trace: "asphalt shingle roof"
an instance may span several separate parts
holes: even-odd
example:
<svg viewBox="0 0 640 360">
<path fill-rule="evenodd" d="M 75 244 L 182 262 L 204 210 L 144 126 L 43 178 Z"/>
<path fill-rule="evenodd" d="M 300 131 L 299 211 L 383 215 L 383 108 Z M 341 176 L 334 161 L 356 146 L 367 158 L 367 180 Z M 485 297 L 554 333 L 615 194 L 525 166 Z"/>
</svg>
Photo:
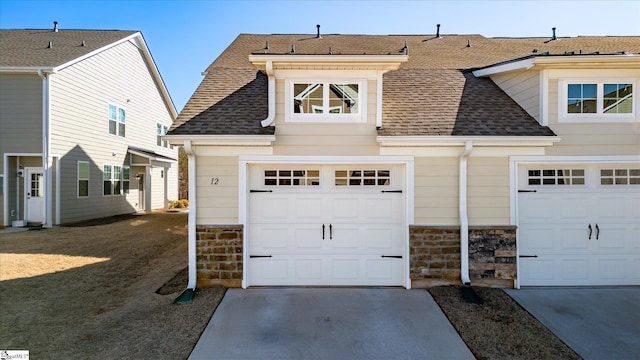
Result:
<svg viewBox="0 0 640 360">
<path fill-rule="evenodd" d="M 51 29 L 17 30 L 4 30 L 0 31 L 0 66 L 5 67 L 57 67 L 138 32 L 135 31 L 109 30 L 60 30 L 55 32 Z"/>
<path fill-rule="evenodd" d="M 249 61 L 249 54 L 341 55 L 392 55 L 405 54 L 405 43 L 410 60 L 398 69 L 384 74 L 382 124 L 378 134 L 392 136 L 440 135 L 542 136 L 555 135 L 549 128 L 541 126 L 516 103 L 488 78 L 475 78 L 468 70 L 530 56 L 540 56 L 546 52 L 560 55 L 570 52 L 577 54 L 613 54 L 619 52 L 640 53 L 640 37 L 581 37 L 549 39 L 545 38 L 486 38 L 480 35 L 443 35 L 437 38 L 432 35 L 340 35 L 328 34 L 318 38 L 313 34 L 267 35 L 241 34 L 207 69 L 206 76 L 175 122 L 169 134 L 226 134 L 247 135 L 274 134 L 274 127 L 262 128 L 259 122 L 267 116 L 267 77 L 255 69 Z"/>
</svg>

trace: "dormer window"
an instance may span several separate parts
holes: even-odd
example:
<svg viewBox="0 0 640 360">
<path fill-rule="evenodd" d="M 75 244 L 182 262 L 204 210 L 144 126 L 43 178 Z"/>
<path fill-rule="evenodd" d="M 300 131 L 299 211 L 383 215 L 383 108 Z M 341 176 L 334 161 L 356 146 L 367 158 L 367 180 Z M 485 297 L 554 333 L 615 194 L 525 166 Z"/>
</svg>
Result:
<svg viewBox="0 0 640 360">
<path fill-rule="evenodd" d="M 364 88 L 366 81 L 356 81 L 350 80 L 345 82 L 335 81 L 289 81 L 289 96 L 287 97 L 289 112 L 288 121 L 311 122 L 361 122 L 366 120 L 361 110 L 364 102 Z"/>
</svg>

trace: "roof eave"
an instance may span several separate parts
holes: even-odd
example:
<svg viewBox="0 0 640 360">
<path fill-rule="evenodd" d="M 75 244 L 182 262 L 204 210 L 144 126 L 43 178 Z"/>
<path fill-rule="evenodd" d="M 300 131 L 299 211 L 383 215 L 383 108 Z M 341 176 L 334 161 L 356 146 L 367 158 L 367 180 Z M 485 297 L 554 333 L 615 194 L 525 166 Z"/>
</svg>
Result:
<svg viewBox="0 0 640 360">
<path fill-rule="evenodd" d="M 0 66 L 0 72 L 5 73 L 25 73 L 29 74 L 30 73 L 34 74 L 43 73 L 55 73 L 57 68 L 51 67 L 31 67 L 9 66 Z"/>
<path fill-rule="evenodd" d="M 335 65 L 353 65 L 364 64 L 391 70 L 396 69 L 402 64 L 408 62 L 410 56 L 406 55 L 340 55 L 302 54 L 298 55 L 294 54 L 249 54 L 249 61 L 254 65 L 259 67 L 271 62 L 274 66 L 279 65 L 304 64 L 305 65 L 324 65 L 328 64 Z"/>
<path fill-rule="evenodd" d="M 272 146 L 276 139 L 275 135 L 166 135 L 161 137 L 172 145 L 183 145 L 186 141 L 190 141 L 193 146 Z"/>
<path fill-rule="evenodd" d="M 640 66 L 640 54 L 622 54 L 584 55 L 580 54 L 574 55 L 565 55 L 559 54 L 557 55 L 547 55 L 533 56 L 525 59 L 504 63 L 493 65 L 473 71 L 474 76 L 479 77 L 484 77 L 496 74 L 519 70 L 527 70 L 537 66 L 555 66 L 566 65 L 579 66 L 607 63 L 614 63 L 628 65 Z"/>
<path fill-rule="evenodd" d="M 376 140 L 381 146 L 392 147 L 453 147 L 465 146 L 466 142 L 471 141 L 475 147 L 530 147 L 551 146 L 562 140 L 557 136 L 441 136 L 432 135 L 428 136 L 378 136 Z"/>
</svg>

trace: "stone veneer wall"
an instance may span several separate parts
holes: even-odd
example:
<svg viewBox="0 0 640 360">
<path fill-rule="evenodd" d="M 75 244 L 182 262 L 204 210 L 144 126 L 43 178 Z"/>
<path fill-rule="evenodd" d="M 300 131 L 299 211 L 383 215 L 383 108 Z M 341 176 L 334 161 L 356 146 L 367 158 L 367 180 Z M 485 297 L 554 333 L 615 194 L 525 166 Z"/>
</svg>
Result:
<svg viewBox="0 0 640 360">
<path fill-rule="evenodd" d="M 243 257 L 243 225 L 196 225 L 196 252 L 197 274 L 197 282 L 196 286 L 201 287 L 219 286 L 234 287 L 242 287 Z"/>
<path fill-rule="evenodd" d="M 460 259 L 460 230 L 458 226 L 420 226 L 414 225 L 409 228 L 410 237 L 409 241 L 410 251 L 410 276 L 413 288 L 418 288 L 451 284 L 461 284 Z M 469 265 L 471 285 L 507 287 L 513 287 L 516 276 L 516 226 L 469 226 Z"/>
</svg>

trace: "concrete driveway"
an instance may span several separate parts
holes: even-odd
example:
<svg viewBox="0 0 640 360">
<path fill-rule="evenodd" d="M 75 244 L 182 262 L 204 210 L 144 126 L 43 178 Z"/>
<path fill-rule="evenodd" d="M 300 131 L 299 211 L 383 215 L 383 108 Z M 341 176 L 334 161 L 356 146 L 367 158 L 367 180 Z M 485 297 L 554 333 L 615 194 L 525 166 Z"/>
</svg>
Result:
<svg viewBox="0 0 640 360">
<path fill-rule="evenodd" d="M 586 359 L 640 359 L 640 287 L 621 287 L 619 288 L 529 288 L 518 290 L 505 290 L 509 295 L 582 357 Z"/>
<path fill-rule="evenodd" d="M 420 359 L 474 359 L 472 354 L 427 291 L 384 288 L 267 288 L 246 290 L 229 289 L 188 359 Z"/>
</svg>

